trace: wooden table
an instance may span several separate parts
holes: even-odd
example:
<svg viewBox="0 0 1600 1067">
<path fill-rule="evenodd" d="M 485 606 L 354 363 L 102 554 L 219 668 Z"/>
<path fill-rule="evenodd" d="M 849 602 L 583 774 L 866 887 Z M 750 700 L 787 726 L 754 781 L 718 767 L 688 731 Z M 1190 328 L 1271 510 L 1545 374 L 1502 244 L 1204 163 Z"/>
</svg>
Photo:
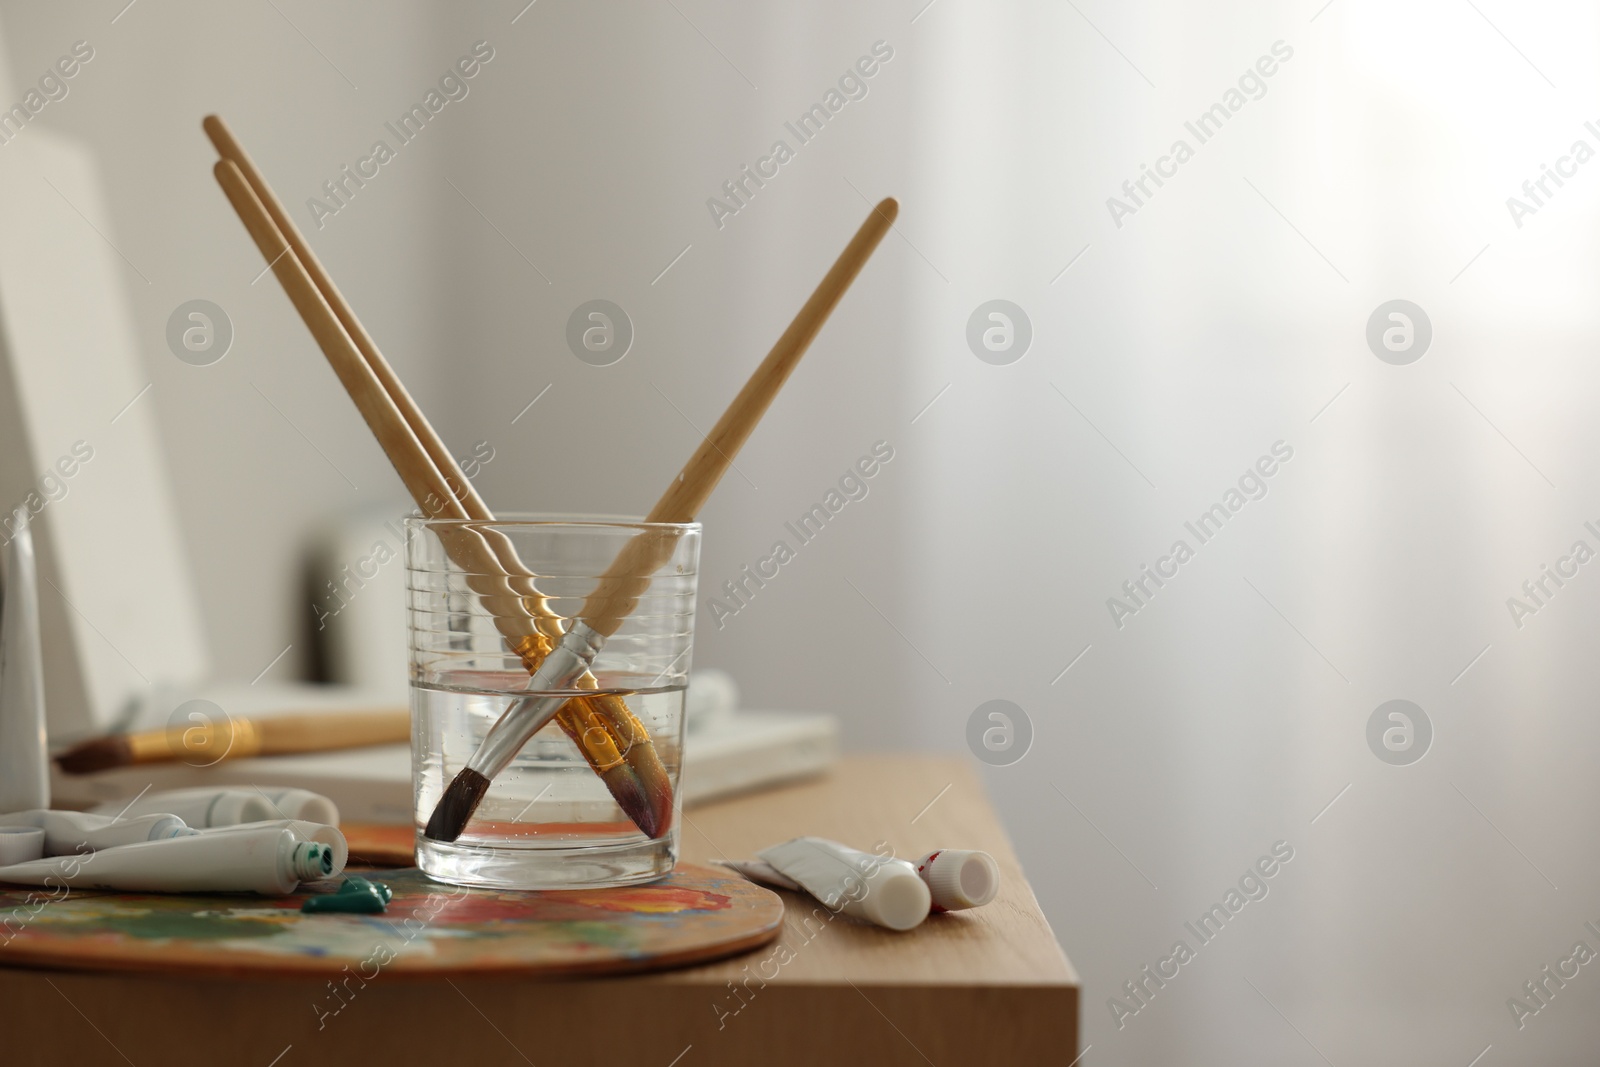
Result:
<svg viewBox="0 0 1600 1067">
<path fill-rule="evenodd" d="M 746 857 L 765 845 L 803 834 L 832 837 L 868 850 L 881 840 L 909 860 L 937 847 L 982 848 L 994 855 L 1003 873 L 1002 894 L 983 909 L 931 919 L 912 933 L 898 934 L 825 913 L 808 897 L 786 893 L 786 930 L 776 943 L 739 958 L 684 970 L 639 977 L 546 983 L 517 979 L 372 982 L 328 1028 L 318 1032 L 314 1007 L 325 994 L 322 983 L 296 980 L 239 981 L 0 969 L 0 1004 L 5 1005 L 0 1061 L 12 1065 L 250 1065 L 286 1067 L 317 1063 L 537 1064 L 625 1064 L 629 1067 L 697 1067 L 712 1064 L 784 1065 L 841 1062 L 881 1065 L 1068 1064 L 1078 1053 L 1078 978 L 1043 917 L 1002 829 L 967 763 L 958 759 L 899 755 L 849 757 L 827 779 L 693 808 L 684 816 L 683 858 Z"/>
</svg>

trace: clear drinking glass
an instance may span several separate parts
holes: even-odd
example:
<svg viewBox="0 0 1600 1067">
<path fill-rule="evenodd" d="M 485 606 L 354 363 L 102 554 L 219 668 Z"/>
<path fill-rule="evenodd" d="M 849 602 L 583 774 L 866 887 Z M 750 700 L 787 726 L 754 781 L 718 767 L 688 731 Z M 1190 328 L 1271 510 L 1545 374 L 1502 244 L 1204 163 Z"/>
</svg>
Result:
<svg viewBox="0 0 1600 1067">
<path fill-rule="evenodd" d="M 437 881 L 519 889 L 607 887 L 649 881 L 669 874 L 677 858 L 685 694 L 692 650 L 700 538 L 699 524 L 655 524 L 623 520 L 531 517 L 489 522 L 411 518 L 406 523 L 416 853 L 419 867 Z M 566 703 L 495 778 L 459 839 L 443 843 L 423 834 L 439 798 L 502 714 L 520 699 L 540 694 L 527 688 L 540 652 L 585 614 L 584 602 L 607 574 L 625 579 L 638 596 L 595 655 L 589 678 L 553 692 L 592 700 Z M 670 812 L 654 838 L 642 831 L 613 795 L 608 781 L 642 777 L 670 783 Z M 634 564 L 632 575 L 612 574 L 614 561 L 631 545 Z M 612 727 L 631 716 L 640 727 L 613 736 Z"/>
</svg>

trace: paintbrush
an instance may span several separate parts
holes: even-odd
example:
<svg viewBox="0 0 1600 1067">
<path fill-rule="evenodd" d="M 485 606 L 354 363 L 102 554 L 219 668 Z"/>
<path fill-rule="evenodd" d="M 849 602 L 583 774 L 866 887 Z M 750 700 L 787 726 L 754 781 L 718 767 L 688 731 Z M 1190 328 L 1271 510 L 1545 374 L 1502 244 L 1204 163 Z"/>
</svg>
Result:
<svg viewBox="0 0 1600 1067">
<path fill-rule="evenodd" d="M 494 517 L 469 482 L 456 476 L 450 455 L 283 208 L 262 175 L 219 117 L 207 116 L 203 127 L 223 158 L 216 171 L 218 180 L 423 513 L 428 516 L 492 522 Z M 670 780 L 645 729 L 619 695 L 601 694 L 569 700 L 556 719 L 603 780 L 623 811 L 651 838 L 662 836 L 669 827 L 673 804 Z M 464 569 L 511 648 L 532 674 L 563 630 L 505 535 L 497 530 L 460 528 L 440 531 L 452 558 Z M 593 685 L 593 678 L 584 677 L 578 686 Z"/>
<path fill-rule="evenodd" d="M 410 717 L 406 708 L 361 711 L 339 711 L 246 718 L 230 716 L 223 723 L 175 727 L 88 739 L 54 757 L 64 771 L 74 774 L 85 774 L 121 766 L 179 760 L 198 760 L 208 765 L 221 759 L 314 752 L 407 741 L 410 737 Z"/>
<path fill-rule="evenodd" d="M 884 199 L 872 211 L 788 327 L 645 519 L 647 523 L 678 524 L 692 521 L 820 329 L 894 221 L 899 209 L 894 199 Z M 627 543 L 527 686 L 531 690 L 560 690 L 588 669 L 599 649 L 632 609 L 656 569 L 669 557 L 678 532 L 670 527 L 643 531 Z M 509 764 L 524 744 L 558 711 L 564 699 L 558 695 L 523 698 L 506 711 L 487 734 L 467 764 L 451 782 L 432 813 L 425 832 L 430 839 L 456 841 L 496 775 Z"/>
</svg>

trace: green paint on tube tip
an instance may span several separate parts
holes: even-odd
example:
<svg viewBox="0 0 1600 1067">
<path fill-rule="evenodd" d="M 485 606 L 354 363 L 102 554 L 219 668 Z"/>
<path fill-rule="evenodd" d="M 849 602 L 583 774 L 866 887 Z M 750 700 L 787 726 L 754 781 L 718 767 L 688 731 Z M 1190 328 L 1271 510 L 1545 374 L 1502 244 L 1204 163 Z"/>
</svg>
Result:
<svg viewBox="0 0 1600 1067">
<path fill-rule="evenodd" d="M 392 891 L 388 885 L 380 882 L 373 882 L 357 876 L 348 876 L 336 892 L 311 897 L 303 903 L 301 911 L 308 913 L 375 914 L 384 912 L 392 897 Z"/>
<path fill-rule="evenodd" d="M 300 842 L 295 845 L 292 855 L 292 863 L 296 878 L 300 881 L 314 881 L 329 877 L 332 873 L 334 857 L 331 847 L 318 842 Z"/>
</svg>

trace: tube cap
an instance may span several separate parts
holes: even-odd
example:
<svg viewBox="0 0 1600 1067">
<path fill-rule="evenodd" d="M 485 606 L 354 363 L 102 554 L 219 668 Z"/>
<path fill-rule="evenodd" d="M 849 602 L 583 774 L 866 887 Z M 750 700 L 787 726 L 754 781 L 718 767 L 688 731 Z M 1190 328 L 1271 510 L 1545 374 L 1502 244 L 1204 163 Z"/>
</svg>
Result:
<svg viewBox="0 0 1600 1067">
<path fill-rule="evenodd" d="M 339 819 L 337 808 L 328 798 L 306 790 L 293 788 L 270 789 L 226 789 L 218 792 L 210 807 L 207 825 L 212 828 L 271 821 L 292 820 L 337 826 Z"/>
<path fill-rule="evenodd" d="M 874 923 L 898 931 L 906 931 L 920 924 L 930 913 L 930 891 L 922 880 L 905 869 L 905 863 L 901 862 L 881 869 L 867 879 L 867 892 L 858 905 L 866 917 Z"/>
<path fill-rule="evenodd" d="M 997 862 L 987 852 L 962 850 L 938 850 L 922 858 L 916 865 L 919 876 L 929 885 L 934 911 L 954 911 L 980 906 L 993 900 L 998 891 L 1000 878 Z"/>
<path fill-rule="evenodd" d="M 261 817 L 265 819 L 286 819 L 303 821 L 337 827 L 339 823 L 339 812 L 333 801 L 322 795 L 303 789 L 291 788 L 274 790 L 269 788 L 266 794 L 271 803 L 271 813 Z"/>
<path fill-rule="evenodd" d="M 148 818 L 148 840 L 164 839 L 189 835 L 197 832 L 188 828 L 184 821 L 176 816 L 167 814 L 157 814 Z"/>
<path fill-rule="evenodd" d="M 283 817 L 277 815 L 271 799 L 257 791 L 235 790 L 219 791 L 208 810 L 207 825 L 211 827 L 231 826 L 248 823 L 260 822 Z"/>
<path fill-rule="evenodd" d="M 42 827 L 6 826 L 0 828 L 0 867 L 40 859 L 43 855 L 45 832 Z"/>
</svg>

